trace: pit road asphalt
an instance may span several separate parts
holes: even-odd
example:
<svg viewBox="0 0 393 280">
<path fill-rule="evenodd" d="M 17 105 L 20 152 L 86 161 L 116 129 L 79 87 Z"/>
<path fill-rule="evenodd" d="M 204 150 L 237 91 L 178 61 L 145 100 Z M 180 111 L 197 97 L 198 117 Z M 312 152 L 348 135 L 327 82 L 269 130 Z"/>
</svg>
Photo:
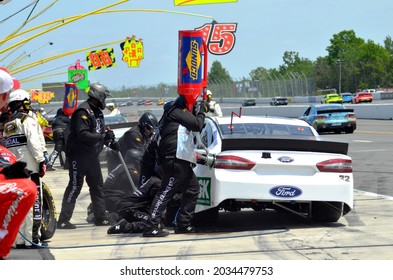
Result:
<svg viewBox="0 0 393 280">
<path fill-rule="evenodd" d="M 106 235 L 107 227 L 97 227 L 86 222 L 86 209 L 90 201 L 87 184 L 85 184 L 77 201 L 73 217 L 71 221 L 77 225 L 77 230 L 57 230 L 53 238 L 48 241 L 47 248 L 23 250 L 13 249 L 7 259 L 14 260 L 114 260 L 130 259 L 151 260 L 327 260 L 393 260 L 393 204 L 392 191 L 393 121 L 359 120 L 357 129 L 354 134 L 330 135 L 322 136 L 330 140 L 338 140 L 350 143 L 349 155 L 353 158 L 355 186 L 354 199 L 354 209 L 335 223 L 319 224 L 310 222 L 292 214 L 264 211 L 260 212 L 250 211 L 220 213 L 217 225 L 205 228 L 194 234 L 184 235 L 171 234 L 163 238 L 144 238 L 139 234 Z M 62 195 L 68 182 L 68 172 L 55 164 L 56 171 L 47 172 L 43 179 L 50 188 L 54 197 L 58 213 L 60 212 Z M 104 178 L 107 176 L 103 165 Z M 48 145 L 48 149 L 53 149 L 53 145 Z"/>
</svg>

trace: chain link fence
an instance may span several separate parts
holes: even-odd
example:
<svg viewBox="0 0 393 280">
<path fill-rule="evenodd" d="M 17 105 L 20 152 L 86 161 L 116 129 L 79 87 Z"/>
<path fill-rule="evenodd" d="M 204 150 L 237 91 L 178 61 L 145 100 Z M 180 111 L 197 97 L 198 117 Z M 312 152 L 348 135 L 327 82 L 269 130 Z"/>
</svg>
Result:
<svg viewBox="0 0 393 280">
<path fill-rule="evenodd" d="M 311 96 L 316 95 L 316 83 L 315 78 L 297 75 L 293 74 L 293 77 L 288 79 L 270 79 L 254 81 L 244 81 L 225 82 L 210 84 L 208 88 L 212 91 L 214 98 L 267 98 L 277 96 L 289 97 L 302 96 Z M 177 84 L 170 85 L 166 84 L 160 84 L 153 86 L 141 86 L 130 88 L 124 86 L 120 89 L 112 89 L 108 86 L 114 98 L 130 98 L 134 99 L 157 98 L 162 98 L 166 99 L 178 97 Z M 54 84 L 43 84 L 43 88 L 47 91 L 51 91 L 55 92 L 55 101 L 62 101 L 64 97 L 64 86 L 61 82 Z M 81 90 L 78 97 L 83 99 L 87 95 Z"/>
</svg>

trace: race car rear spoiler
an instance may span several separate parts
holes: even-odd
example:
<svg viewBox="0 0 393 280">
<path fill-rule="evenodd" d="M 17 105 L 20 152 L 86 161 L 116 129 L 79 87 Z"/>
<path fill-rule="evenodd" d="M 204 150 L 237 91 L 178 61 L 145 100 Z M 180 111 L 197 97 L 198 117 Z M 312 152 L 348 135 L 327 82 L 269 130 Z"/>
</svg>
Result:
<svg viewBox="0 0 393 280">
<path fill-rule="evenodd" d="M 354 109 L 330 109 L 326 110 L 317 110 L 317 113 L 320 114 L 338 113 L 353 113 L 354 111 Z"/>
<path fill-rule="evenodd" d="M 304 139 L 276 138 L 278 139 L 266 138 L 242 138 L 235 135 L 225 135 L 222 140 L 222 151 L 231 150 L 279 150 L 294 151 L 311 152 L 334 153 L 342 154 L 347 155 L 348 151 L 348 143 Z"/>
</svg>

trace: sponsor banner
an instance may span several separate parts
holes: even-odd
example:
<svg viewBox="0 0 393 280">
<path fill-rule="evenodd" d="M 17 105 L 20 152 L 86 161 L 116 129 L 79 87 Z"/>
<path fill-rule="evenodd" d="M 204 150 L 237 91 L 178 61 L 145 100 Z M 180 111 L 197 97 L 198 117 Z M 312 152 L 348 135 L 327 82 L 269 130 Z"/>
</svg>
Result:
<svg viewBox="0 0 393 280">
<path fill-rule="evenodd" d="M 210 53 L 214 55 L 225 55 L 231 52 L 235 45 L 236 40 L 235 33 L 237 29 L 237 23 L 219 23 L 215 21 L 211 23 L 207 23 L 202 26 L 194 29 L 197 30 L 202 31 L 202 35 L 205 42 L 206 42 L 207 48 Z"/>
<path fill-rule="evenodd" d="M 98 69 L 108 68 L 116 66 L 116 62 L 114 50 L 113 48 L 107 48 L 105 49 L 97 50 L 89 52 L 86 52 L 86 57 L 88 68 L 89 71 L 100 70 Z"/>
<path fill-rule="evenodd" d="M 139 40 L 134 39 L 137 37 L 133 36 L 131 38 L 127 38 L 126 41 L 121 43 L 120 46 L 123 55 L 122 60 L 127 63 L 128 67 L 139 67 L 141 61 L 144 57 L 144 48 L 143 43 L 141 38 L 139 38 Z"/>
<path fill-rule="evenodd" d="M 84 69 L 79 69 L 75 70 L 68 70 L 68 82 L 71 83 L 75 83 L 79 88 L 83 90 L 87 88 L 89 84 L 88 79 L 88 70 Z"/>
<path fill-rule="evenodd" d="M 211 178 L 207 177 L 199 177 L 197 178 L 200 186 L 200 192 L 198 197 L 197 204 L 201 205 L 210 206 L 211 204 Z"/>
<path fill-rule="evenodd" d="M 31 101 L 35 101 L 39 103 L 40 104 L 46 104 L 50 103 L 50 100 L 55 97 L 54 92 L 47 91 L 43 91 L 40 89 L 31 89 L 30 91 L 30 95 Z"/>
</svg>

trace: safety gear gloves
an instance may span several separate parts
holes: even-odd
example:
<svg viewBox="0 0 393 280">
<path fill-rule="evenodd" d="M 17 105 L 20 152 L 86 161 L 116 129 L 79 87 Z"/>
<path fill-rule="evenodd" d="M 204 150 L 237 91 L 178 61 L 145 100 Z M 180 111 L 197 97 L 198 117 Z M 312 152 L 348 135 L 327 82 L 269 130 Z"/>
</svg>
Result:
<svg viewBox="0 0 393 280">
<path fill-rule="evenodd" d="M 39 163 L 39 175 L 41 178 L 45 175 L 46 171 L 46 166 L 45 161 L 43 161 Z"/>
<path fill-rule="evenodd" d="M 0 172 L 0 173 L 5 175 L 5 177 L 9 179 L 20 178 L 30 178 L 31 171 L 27 170 L 26 167 L 27 164 L 25 162 L 19 161 L 20 162 L 15 162 L 15 163 L 9 166 L 3 168 Z"/>
<path fill-rule="evenodd" d="M 110 146 L 108 145 L 115 140 L 115 135 L 113 131 L 111 130 L 106 130 L 104 136 L 104 143 L 106 146 Z"/>
<path fill-rule="evenodd" d="M 49 156 L 47 151 L 44 151 L 45 164 L 48 164 L 49 160 Z"/>
<path fill-rule="evenodd" d="M 109 148 L 111 148 L 113 151 L 118 152 L 120 151 L 120 146 L 118 142 L 113 140 L 111 143 L 110 141 Z"/>
<path fill-rule="evenodd" d="M 208 113 L 210 109 L 210 107 L 208 103 L 203 101 L 200 103 L 199 112 L 200 113 Z"/>
</svg>

